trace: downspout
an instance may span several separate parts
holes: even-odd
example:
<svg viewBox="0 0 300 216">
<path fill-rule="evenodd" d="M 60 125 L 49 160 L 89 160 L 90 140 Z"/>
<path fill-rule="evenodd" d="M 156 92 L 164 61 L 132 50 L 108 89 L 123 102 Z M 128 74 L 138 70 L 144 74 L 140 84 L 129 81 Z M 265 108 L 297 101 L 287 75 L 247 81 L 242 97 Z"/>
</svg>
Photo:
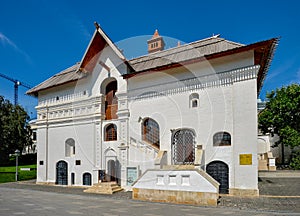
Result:
<svg viewBox="0 0 300 216">
<path fill-rule="evenodd" d="M 47 104 L 46 109 L 46 180 L 48 183 L 48 126 L 49 128 L 48 121 L 48 115 L 49 109 Z"/>
</svg>

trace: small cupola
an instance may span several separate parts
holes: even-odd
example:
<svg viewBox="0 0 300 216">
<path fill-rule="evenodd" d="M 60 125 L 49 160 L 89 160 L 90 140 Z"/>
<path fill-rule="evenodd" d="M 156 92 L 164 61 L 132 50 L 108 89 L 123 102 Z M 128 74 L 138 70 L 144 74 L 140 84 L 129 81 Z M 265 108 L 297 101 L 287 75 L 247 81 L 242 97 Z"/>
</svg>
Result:
<svg viewBox="0 0 300 216">
<path fill-rule="evenodd" d="M 159 35 L 158 30 L 155 30 L 155 31 L 151 39 L 147 41 L 148 47 L 148 53 L 151 53 L 164 50 L 165 43 L 164 42 L 163 38 Z"/>
</svg>

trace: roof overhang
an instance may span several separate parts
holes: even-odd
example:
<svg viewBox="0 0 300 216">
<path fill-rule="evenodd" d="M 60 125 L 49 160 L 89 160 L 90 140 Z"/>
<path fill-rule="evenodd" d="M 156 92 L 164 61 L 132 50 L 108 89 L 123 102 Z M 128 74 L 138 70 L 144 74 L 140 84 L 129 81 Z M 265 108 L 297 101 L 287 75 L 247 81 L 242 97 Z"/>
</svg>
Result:
<svg viewBox="0 0 300 216">
<path fill-rule="evenodd" d="M 167 65 L 156 67 L 142 71 L 135 72 L 123 75 L 124 79 L 128 79 L 134 76 L 153 72 L 166 70 L 178 67 L 183 67 L 186 65 L 192 64 L 203 61 L 208 60 L 219 58 L 252 50 L 254 51 L 254 65 L 260 65 L 260 69 L 257 76 L 258 82 L 257 81 L 258 93 L 259 93 L 262 86 L 273 57 L 275 50 L 279 40 L 278 38 L 273 38 L 271 39 L 239 47 L 216 53 L 205 55 L 184 61 L 173 62 Z"/>
<path fill-rule="evenodd" d="M 82 78 L 87 76 L 91 72 L 92 72 L 95 66 L 99 62 L 97 62 L 101 53 L 105 47 L 109 46 L 113 51 L 126 65 L 129 71 L 133 71 L 133 69 L 124 56 L 121 52 L 111 40 L 105 33 L 97 23 L 95 23 L 96 29 L 90 42 L 80 62 L 69 68 L 53 76 L 31 89 L 26 92 L 26 94 L 34 96 L 38 96 L 38 92 L 44 90 L 48 89 L 69 83 L 75 82 Z"/>
</svg>

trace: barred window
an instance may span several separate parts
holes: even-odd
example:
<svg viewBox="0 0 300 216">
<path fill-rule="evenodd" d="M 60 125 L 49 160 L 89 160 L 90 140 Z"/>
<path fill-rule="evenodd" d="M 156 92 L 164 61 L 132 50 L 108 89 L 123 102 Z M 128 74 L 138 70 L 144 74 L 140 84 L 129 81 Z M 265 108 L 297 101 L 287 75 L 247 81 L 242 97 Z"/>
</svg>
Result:
<svg viewBox="0 0 300 216">
<path fill-rule="evenodd" d="M 193 131 L 189 129 L 180 129 L 175 132 L 171 132 L 173 133 L 172 138 L 172 150 L 173 160 L 174 164 L 194 164 L 195 156 L 195 135 Z"/>
<path fill-rule="evenodd" d="M 214 134 L 213 139 L 213 146 L 226 146 L 231 145 L 231 135 L 227 132 L 218 132 Z"/>
<path fill-rule="evenodd" d="M 155 147 L 159 147 L 160 143 L 159 125 L 158 124 L 156 121 L 150 118 L 147 118 L 143 121 L 142 126 L 142 139 L 147 142 L 151 144 L 157 146 Z"/>
<path fill-rule="evenodd" d="M 110 124 L 106 126 L 105 131 L 105 141 L 116 141 L 117 139 L 117 126 L 114 124 Z"/>
</svg>

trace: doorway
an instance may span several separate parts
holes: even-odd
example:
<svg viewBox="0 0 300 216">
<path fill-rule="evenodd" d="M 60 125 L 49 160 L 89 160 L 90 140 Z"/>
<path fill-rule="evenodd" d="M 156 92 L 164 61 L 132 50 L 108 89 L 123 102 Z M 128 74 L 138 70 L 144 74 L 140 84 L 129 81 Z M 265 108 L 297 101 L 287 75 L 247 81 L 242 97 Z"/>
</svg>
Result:
<svg viewBox="0 0 300 216">
<path fill-rule="evenodd" d="M 59 161 L 58 163 L 57 161 L 56 168 L 56 184 L 61 185 L 68 185 L 68 171 L 67 162 L 63 161 Z"/>
<path fill-rule="evenodd" d="M 214 161 L 210 163 L 209 163 L 206 168 L 206 172 L 216 180 L 216 181 L 220 183 L 219 189 L 219 193 L 226 194 L 228 194 L 229 190 L 229 169 L 227 164 L 223 162 L 219 161 Z"/>
<path fill-rule="evenodd" d="M 107 163 L 107 171 L 106 180 L 109 181 L 116 181 L 116 164 L 114 160 L 109 160 Z"/>
</svg>

